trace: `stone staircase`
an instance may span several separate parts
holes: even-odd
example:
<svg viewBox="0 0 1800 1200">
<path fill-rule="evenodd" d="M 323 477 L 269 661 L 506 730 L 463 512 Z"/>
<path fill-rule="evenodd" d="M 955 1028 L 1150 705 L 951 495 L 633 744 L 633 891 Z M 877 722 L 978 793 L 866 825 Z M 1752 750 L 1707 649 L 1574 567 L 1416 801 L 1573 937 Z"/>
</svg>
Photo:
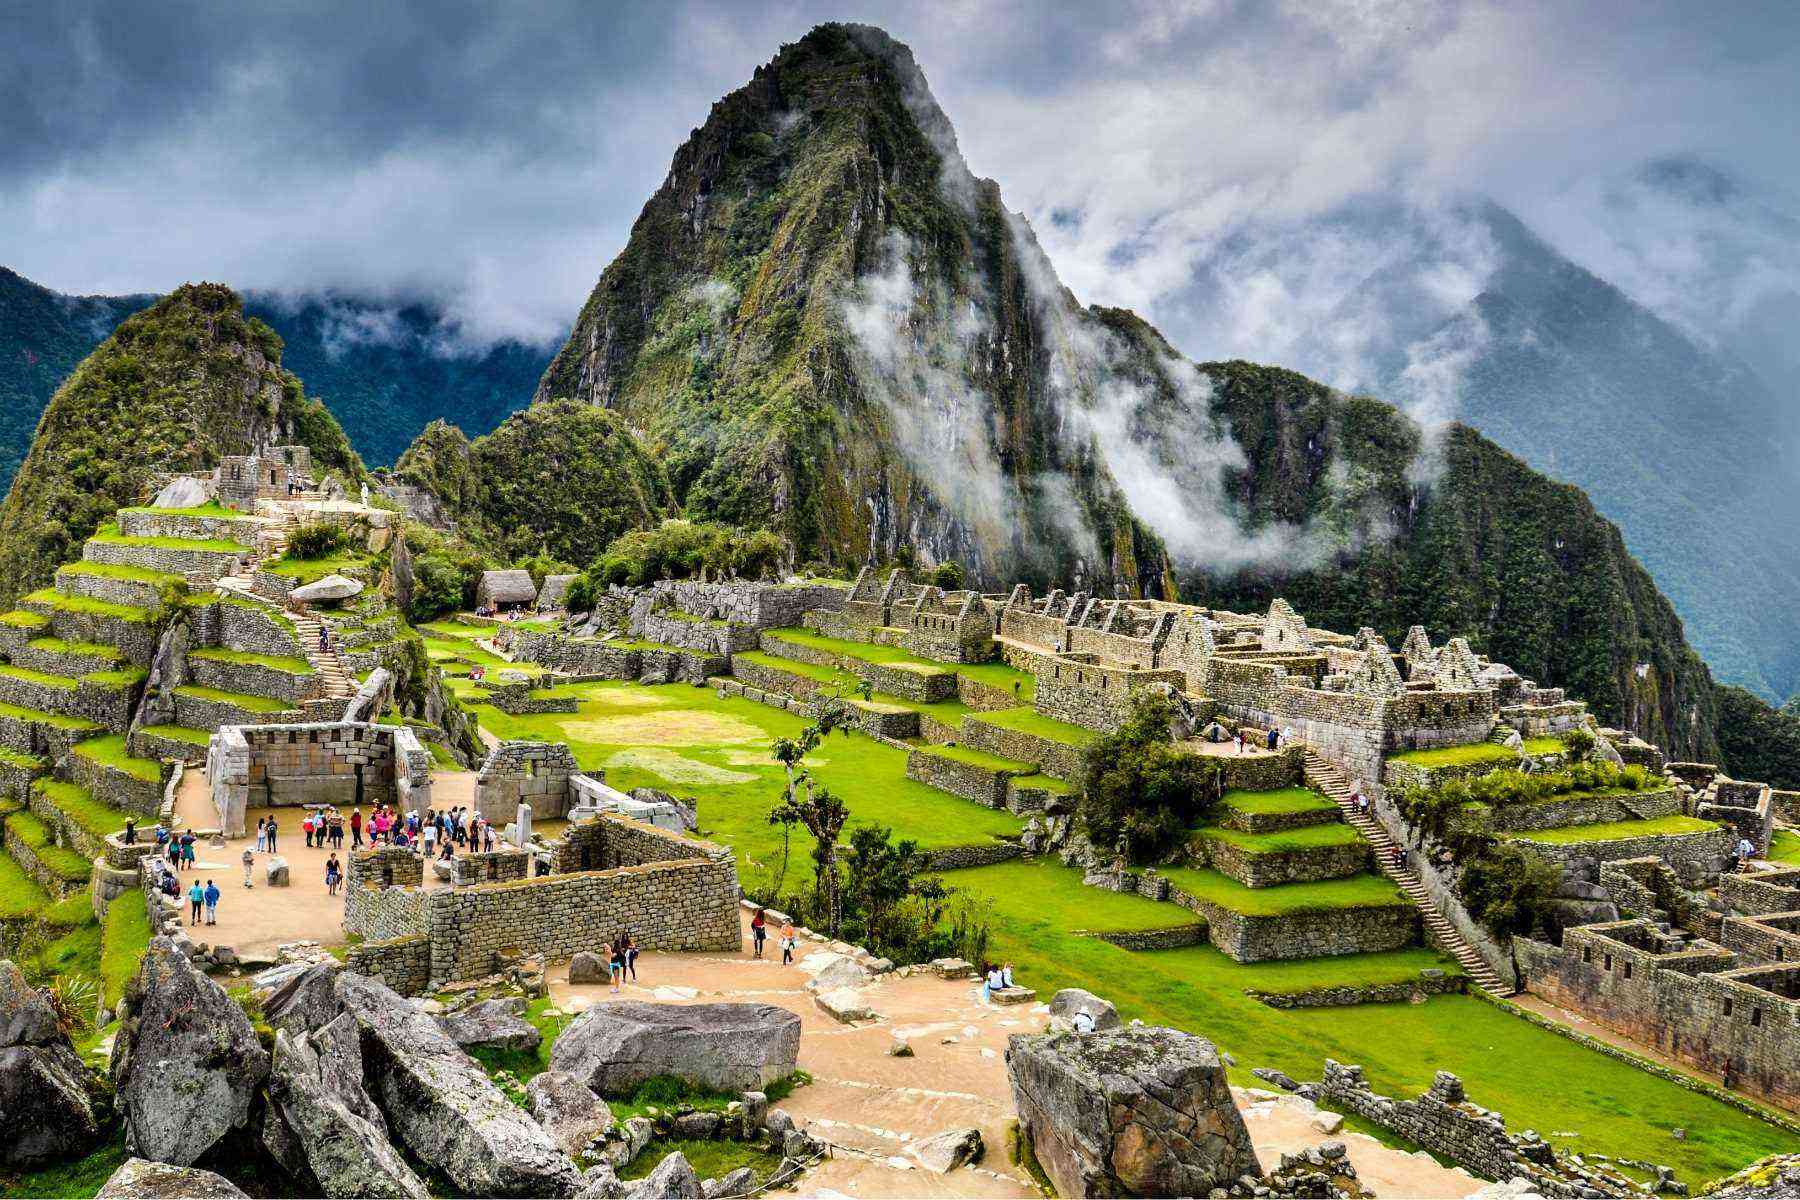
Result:
<svg viewBox="0 0 1800 1200">
<path fill-rule="evenodd" d="M 324 686 L 324 695 L 329 698 L 350 698 L 357 690 L 357 682 L 344 665 L 335 648 L 320 649 L 321 623 L 314 615 L 290 611 L 288 615 L 293 622 L 307 660 L 320 676 Z"/>
<path fill-rule="evenodd" d="M 1491 995 L 1506 996 L 1514 992 L 1445 917 L 1415 873 L 1393 862 L 1396 843 L 1379 822 L 1359 810 L 1352 800 L 1352 785 L 1344 773 L 1308 748 L 1303 758 L 1306 783 L 1335 801 L 1345 820 L 1373 845 L 1380 870 L 1397 885 L 1420 912 L 1429 940 L 1455 957 L 1473 983 Z"/>
</svg>

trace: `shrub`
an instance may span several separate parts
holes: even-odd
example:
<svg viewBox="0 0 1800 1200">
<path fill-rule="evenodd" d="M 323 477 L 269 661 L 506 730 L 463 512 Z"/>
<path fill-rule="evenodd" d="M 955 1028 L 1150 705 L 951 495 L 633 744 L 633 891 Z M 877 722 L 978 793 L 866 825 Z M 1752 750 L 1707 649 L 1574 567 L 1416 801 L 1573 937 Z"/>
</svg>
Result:
<svg viewBox="0 0 1800 1200">
<path fill-rule="evenodd" d="M 955 591 L 963 588 L 965 579 L 964 571 L 960 564 L 954 561 L 946 561 L 939 564 L 932 573 L 930 583 L 944 591 Z"/>
<path fill-rule="evenodd" d="M 418 556 L 413 560 L 414 584 L 408 602 L 406 615 L 409 621 L 416 624 L 434 619 L 439 616 L 473 606 L 475 588 L 478 583 L 482 567 L 479 559 L 457 560 L 444 553 L 434 552 Z"/>
<path fill-rule="evenodd" d="M 1136 864 L 1165 858 L 1190 827 L 1206 820 L 1220 796 L 1216 772 L 1199 757 L 1174 747 L 1170 726 L 1176 712 L 1172 700 L 1148 692 L 1137 697 L 1131 716 L 1116 732 L 1091 742 L 1083 753 L 1078 811 L 1090 841 L 1101 850 L 1117 848 Z"/>
<path fill-rule="evenodd" d="M 287 539 L 286 557 L 298 560 L 313 560 L 325 558 L 345 548 L 350 541 L 342 529 L 328 522 L 316 521 L 299 525 L 292 530 Z"/>
<path fill-rule="evenodd" d="M 694 577 L 704 572 L 713 577 L 764 578 L 774 574 L 789 556 L 787 543 L 767 530 L 747 531 L 721 524 L 670 520 L 653 529 L 628 532 L 612 541 L 588 573 L 595 594 L 609 584 L 641 586 L 659 579 Z"/>
<path fill-rule="evenodd" d="M 1595 735 L 1585 728 L 1577 728 L 1568 731 L 1561 736 L 1570 759 L 1577 762 L 1588 759 L 1595 748 L 1596 742 Z"/>
<path fill-rule="evenodd" d="M 1500 936 L 1528 935 L 1551 928 L 1554 918 L 1552 899 L 1561 877 L 1560 869 L 1509 843 L 1492 844 L 1465 864 L 1461 877 L 1460 893 L 1472 916 L 1490 931 Z"/>
</svg>

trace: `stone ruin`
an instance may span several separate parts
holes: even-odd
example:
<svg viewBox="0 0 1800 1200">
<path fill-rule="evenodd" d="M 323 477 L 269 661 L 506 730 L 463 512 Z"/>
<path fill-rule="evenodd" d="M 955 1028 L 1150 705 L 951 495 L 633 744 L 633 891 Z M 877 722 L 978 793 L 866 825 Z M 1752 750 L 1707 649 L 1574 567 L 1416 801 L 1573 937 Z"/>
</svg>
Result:
<svg viewBox="0 0 1800 1200">
<path fill-rule="evenodd" d="M 509 740 L 494 748 L 478 770 L 474 793 L 475 812 L 498 827 L 516 825 L 521 805 L 528 811 L 528 821 L 583 820 L 605 813 L 614 813 L 678 833 L 695 827 L 694 810 L 660 793 L 626 794 L 606 784 L 603 771 L 582 772 L 565 743 Z M 508 836 L 521 846 L 531 841 L 528 827 L 519 831 L 508 827 Z"/>
<path fill-rule="evenodd" d="M 227 456 L 222 458 L 215 474 L 215 492 L 221 504 L 244 511 L 254 511 L 258 499 L 288 499 L 292 491 L 309 490 L 313 487 L 311 449 L 304 445 L 275 446 L 265 453 L 251 456 Z"/>
<path fill-rule="evenodd" d="M 248 808 L 331 804 L 343 809 L 388 804 L 408 812 L 425 812 L 431 805 L 430 756 L 411 728 L 347 721 L 327 723 L 223 726 L 210 737 L 207 754 L 207 773 L 222 832 L 228 837 L 243 837 Z"/>
</svg>

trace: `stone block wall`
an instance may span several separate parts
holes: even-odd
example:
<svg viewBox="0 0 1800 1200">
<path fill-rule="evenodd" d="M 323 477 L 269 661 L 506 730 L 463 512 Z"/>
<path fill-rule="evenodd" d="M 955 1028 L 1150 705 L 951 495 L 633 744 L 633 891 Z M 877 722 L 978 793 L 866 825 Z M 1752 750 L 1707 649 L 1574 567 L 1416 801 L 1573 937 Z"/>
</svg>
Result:
<svg viewBox="0 0 1800 1200">
<path fill-rule="evenodd" d="M 244 814 L 252 801 L 273 806 L 330 803 L 344 808 L 391 802 L 406 811 L 424 811 L 430 804 L 430 759 L 410 728 L 342 722 L 310 724 L 231 725 L 220 728 L 209 745 L 208 770 L 214 804 L 228 836 L 242 836 Z"/>
<path fill-rule="evenodd" d="M 186 661 L 191 682 L 200 686 L 222 691 L 266 697 L 297 707 L 303 701 L 321 696 L 323 692 L 323 679 L 315 672 L 297 673 L 250 662 L 239 662 L 207 657 L 203 654 L 190 654 Z"/>
<path fill-rule="evenodd" d="M 430 940 L 424 933 L 417 933 L 399 937 L 368 941 L 349 947 L 345 956 L 345 970 L 378 979 L 402 996 L 416 996 L 428 990 L 431 980 Z"/>
<path fill-rule="evenodd" d="M 509 740 L 492 750 L 479 770 L 474 790 L 474 807 L 484 818 L 502 826 L 515 819 L 519 804 L 529 804 L 534 820 L 560 819 L 566 815 L 573 801 L 569 780 L 580 770 L 567 744 Z"/>
<path fill-rule="evenodd" d="M 44 649 L 32 646 L 21 637 L 16 645 L 8 645 L 4 651 L 6 658 L 14 665 L 30 670 L 54 674 L 74 676 L 92 672 L 113 670 L 119 666 L 119 661 L 109 655 L 99 652 L 64 649 Z"/>
<path fill-rule="evenodd" d="M 706 582 L 694 580 L 657 581 L 648 589 L 652 595 L 668 595 L 679 610 L 696 616 L 747 625 L 760 629 L 801 626 L 808 611 L 840 612 L 849 594 L 848 589 L 830 584 L 777 584 L 747 581 Z"/>
<path fill-rule="evenodd" d="M 1007 806 L 1010 779 L 1017 774 L 1030 773 L 995 769 L 945 755 L 916 749 L 908 752 L 905 770 L 906 777 L 990 808 L 999 809 Z"/>
<path fill-rule="evenodd" d="M 1734 874 L 1722 876 L 1719 881 L 1720 895 L 1731 912 L 1743 915 L 1754 915 L 1800 911 L 1800 866 L 1750 875 Z"/>
<path fill-rule="evenodd" d="M 139 579 L 121 578 L 75 570 L 65 567 L 57 571 L 55 579 L 56 590 L 64 595 L 85 597 L 110 603 L 158 611 L 162 608 L 162 590 L 157 584 Z"/>
<path fill-rule="evenodd" d="M 734 655 L 731 660 L 731 674 L 745 684 L 770 692 L 776 692 L 804 700 L 827 688 L 821 681 L 751 660 L 741 655 Z"/>
<path fill-rule="evenodd" d="M 1065 781 L 1074 781 L 1081 771 L 1082 748 L 1029 733 L 982 722 L 976 719 L 965 718 L 961 727 L 961 740 L 964 745 L 1000 757 L 1034 764 L 1044 773 Z"/>
<path fill-rule="evenodd" d="M 66 641 L 110 644 L 120 650 L 126 661 L 138 666 L 148 666 L 154 656 L 157 636 L 156 627 L 147 620 L 135 620 L 109 615 L 51 609 L 23 600 L 20 605 L 26 609 L 43 612 L 49 617 L 53 634 Z"/>
<path fill-rule="evenodd" d="M 452 878 L 455 886 L 471 886 L 484 883 L 503 882 L 525 879 L 530 876 L 532 855 L 529 851 L 513 848 L 481 853 L 462 854 L 452 860 Z"/>
<path fill-rule="evenodd" d="M 1210 756 L 1206 765 L 1216 768 L 1222 791 L 1239 790 L 1252 792 L 1277 790 L 1298 784 L 1303 775 L 1304 752 L 1298 745 L 1283 746 L 1275 754 Z"/>
<path fill-rule="evenodd" d="M 18 753 L 47 758 L 53 760 L 67 753 L 79 741 L 92 736 L 99 736 L 106 731 L 97 729 L 71 731 L 57 728 L 35 720 L 0 714 L 0 746 Z"/>
<path fill-rule="evenodd" d="M 230 541 L 247 547 L 254 546 L 258 531 L 265 527 L 263 522 L 250 517 L 199 516 L 155 509 L 120 509 L 117 514 L 120 533 L 128 537 L 165 538 Z"/>
<path fill-rule="evenodd" d="M 631 635 L 650 642 L 724 656 L 757 648 L 760 634 L 754 626 L 717 623 L 665 614 L 650 614 L 632 622 Z"/>
<path fill-rule="evenodd" d="M 1678 815 L 1681 810 L 1680 796 L 1672 788 L 1616 795 L 1574 795 L 1542 801 L 1498 806 L 1491 809 L 1489 819 L 1494 829 L 1502 831 L 1527 831 L 1577 825 L 1585 825 Z"/>
<path fill-rule="evenodd" d="M 176 723 L 187 728 L 204 729 L 217 729 L 229 726 L 244 726 L 293 722 L 302 716 L 301 710 L 297 708 L 274 712 L 253 711 L 231 701 L 178 692 L 174 696 L 176 711 Z"/>
<path fill-rule="evenodd" d="M 291 626 L 275 614 L 251 602 L 223 599 L 216 604 L 219 633 L 218 640 L 223 647 L 239 651 L 285 657 L 304 657 L 304 650 Z"/>
<path fill-rule="evenodd" d="M 61 777 L 84 788 L 100 802 L 127 812 L 153 817 L 157 814 L 162 801 L 166 771 L 157 780 L 146 780 L 120 769 L 79 753 L 71 753 L 58 761 L 57 772 Z"/>
<path fill-rule="evenodd" d="M 1625 859 L 1656 857 L 1662 859 L 1685 880 L 1696 880 L 1717 875 L 1730 864 L 1736 834 L 1722 827 L 1710 832 L 1687 834 L 1653 835 L 1609 840 L 1556 844 L 1517 839 L 1515 844 L 1536 857 L 1561 865 L 1584 859 L 1604 863 Z"/>
<path fill-rule="evenodd" d="M 1800 912 L 1784 914 L 1772 914 L 1756 917 L 1725 916 L 1722 921 L 1721 943 L 1748 964 L 1767 965 L 1800 962 Z"/>
<path fill-rule="evenodd" d="M 1066 620 L 1011 607 L 1003 610 L 998 631 L 1002 637 L 1053 653 L 1059 654 L 1067 649 L 1068 624 Z"/>
<path fill-rule="evenodd" d="M 81 718 L 104 726 L 113 732 L 122 733 L 128 729 L 137 688 L 116 686 L 78 681 L 70 688 L 30 678 L 6 675 L 0 677 L 0 702 L 51 713 Z"/>
<path fill-rule="evenodd" d="M 1006 841 L 993 841 L 984 843 L 940 848 L 925 852 L 926 870 L 930 872 L 941 872 L 993 865 L 1023 856 L 1023 849 L 1018 843 Z"/>
<path fill-rule="evenodd" d="M 1105 733 L 1115 731 L 1129 717 L 1137 695 L 1151 685 L 1164 684 L 1179 688 L 1184 680 L 1179 672 L 1123 669 L 1064 657 L 1052 661 L 1047 672 L 1038 676 L 1034 706 L 1042 714 L 1057 720 Z"/>
<path fill-rule="evenodd" d="M 1248 887 L 1268 887 L 1291 883 L 1321 881 L 1348 877 L 1369 869 L 1372 864 L 1370 847 L 1364 842 L 1252 854 L 1224 838 L 1196 837 L 1189 845 L 1187 852 L 1196 865 L 1213 869 Z"/>
<path fill-rule="evenodd" d="M 184 577 L 210 585 L 222 576 L 233 573 L 249 552 L 248 548 L 241 552 L 170 547 L 165 545 L 91 540 L 84 544 L 82 559 L 87 562 L 142 567 Z"/>
<path fill-rule="evenodd" d="M 1403 900 L 1387 906 L 1306 911 L 1269 916 L 1240 914 L 1177 888 L 1171 887 L 1168 898 L 1205 918 L 1213 945 L 1238 962 L 1250 962 L 1354 954 L 1393 950 L 1417 943 L 1420 925 L 1417 910 Z"/>
<path fill-rule="evenodd" d="M 968 707 L 980 711 L 996 710 L 1023 706 L 1026 702 L 1019 693 L 1010 688 L 996 686 L 958 674 L 957 679 L 957 698 Z"/>
</svg>

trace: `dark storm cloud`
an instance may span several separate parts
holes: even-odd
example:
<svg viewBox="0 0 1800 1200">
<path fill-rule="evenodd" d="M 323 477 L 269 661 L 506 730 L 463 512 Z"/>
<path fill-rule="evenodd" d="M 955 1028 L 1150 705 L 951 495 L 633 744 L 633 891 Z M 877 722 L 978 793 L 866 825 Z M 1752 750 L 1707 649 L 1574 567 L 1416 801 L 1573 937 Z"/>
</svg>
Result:
<svg viewBox="0 0 1800 1200">
<path fill-rule="evenodd" d="M 1437 214 L 1445 197 L 1481 191 L 1545 221 L 1568 249 L 1607 252 L 1601 181 L 1658 157 L 1695 154 L 1759 185 L 1794 185 L 1795 6 L 1775 5 L 1258 2 L 1215 0 L 1093 4 L 955 3 L 407 3 L 10 3 L 0 10 L 0 261 L 63 291 L 145 291 L 204 276 L 246 287 L 433 294 L 454 306 L 472 338 L 558 335 L 709 104 L 820 19 L 873 20 L 913 46 L 977 173 L 1000 179 L 1010 203 L 1030 215 L 1066 279 L 1084 299 L 1132 305 L 1165 322 L 1186 350 L 1279 356 L 1299 327 L 1338 312 L 1342 361 L 1355 362 L 1360 315 L 1342 303 L 1382 245 L 1325 218 L 1359 197 L 1388 196 Z M 1480 283 L 1482 250 L 1447 226 L 1432 237 L 1446 249 L 1429 282 L 1449 297 Z M 1202 304 L 1196 278 L 1221 293 Z"/>
</svg>

